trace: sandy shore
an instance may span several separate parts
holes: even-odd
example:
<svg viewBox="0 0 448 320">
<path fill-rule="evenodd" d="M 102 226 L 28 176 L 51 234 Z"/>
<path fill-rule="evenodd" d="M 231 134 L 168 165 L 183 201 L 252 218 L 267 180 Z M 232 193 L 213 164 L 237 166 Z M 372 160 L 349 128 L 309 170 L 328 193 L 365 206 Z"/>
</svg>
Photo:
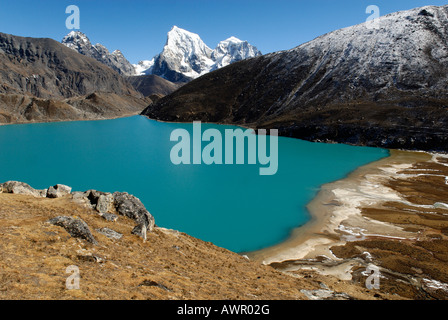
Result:
<svg viewBox="0 0 448 320">
<path fill-rule="evenodd" d="M 399 171 L 411 167 L 417 162 L 430 160 L 433 156 L 424 152 L 413 152 L 392 150 L 390 156 L 362 167 L 351 173 L 347 178 L 331 183 L 322 186 L 318 196 L 307 206 L 313 218 L 306 225 L 294 230 L 288 240 L 277 245 L 247 254 L 250 258 L 268 264 L 290 260 L 313 259 L 320 256 L 335 259 L 330 249 L 333 245 L 340 245 L 349 241 L 365 239 L 370 236 L 401 239 L 411 239 L 415 237 L 414 233 L 406 232 L 399 226 L 370 219 L 361 215 L 361 207 L 372 207 L 388 201 L 401 201 L 401 196 L 396 192 L 382 184 L 387 180 L 397 175 Z"/>
<path fill-rule="evenodd" d="M 367 286 L 371 268 L 378 269 L 380 286 L 373 291 L 375 297 L 382 299 L 439 299 L 448 300 L 448 235 L 448 156 L 444 154 L 433 154 L 421 152 L 392 151 L 389 157 L 359 168 L 345 179 L 324 185 L 318 195 L 308 206 L 313 218 L 307 225 L 294 231 L 288 240 L 280 244 L 248 255 L 252 259 L 271 266 L 278 270 L 299 278 L 308 278 L 324 277 L 331 288 L 339 292 L 347 292 L 353 297 L 372 292 Z"/>
</svg>

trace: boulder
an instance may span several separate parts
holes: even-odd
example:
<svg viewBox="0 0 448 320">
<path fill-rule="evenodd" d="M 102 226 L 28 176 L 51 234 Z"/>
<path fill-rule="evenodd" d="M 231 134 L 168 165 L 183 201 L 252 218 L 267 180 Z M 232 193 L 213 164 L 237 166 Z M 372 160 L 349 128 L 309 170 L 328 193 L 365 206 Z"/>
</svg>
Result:
<svg viewBox="0 0 448 320">
<path fill-rule="evenodd" d="M 62 227 L 73 237 L 83 239 L 93 244 L 98 244 L 98 243 L 93 236 L 87 224 L 83 220 L 65 216 L 59 216 L 47 221 L 51 224 Z"/>
<path fill-rule="evenodd" d="M 10 181 L 0 184 L 0 190 L 4 193 L 21 194 L 26 195 L 30 195 L 36 197 L 44 197 L 46 196 L 47 190 L 37 190 L 33 188 L 29 185 L 23 182 L 13 181 Z"/>
<path fill-rule="evenodd" d="M 114 203 L 114 199 L 112 195 L 113 194 L 107 193 L 103 194 L 100 194 L 97 200 L 96 209 L 98 212 L 102 213 L 106 213 L 111 211 L 112 209 L 113 211 Z"/>
<path fill-rule="evenodd" d="M 115 231 L 109 228 L 105 227 L 104 228 L 98 229 L 96 229 L 96 231 L 102 234 L 111 239 L 115 239 L 117 240 L 121 239 L 123 235 L 122 234 Z"/>
<path fill-rule="evenodd" d="M 111 193 L 107 193 L 95 190 L 89 190 L 84 192 L 73 192 L 73 199 L 79 203 L 82 203 L 91 208 L 98 211 L 100 213 L 114 212 L 114 201 L 113 197 Z"/>
<path fill-rule="evenodd" d="M 58 198 L 62 197 L 71 193 L 72 188 L 68 186 L 60 184 L 58 184 L 54 186 L 48 188 L 47 195 L 48 198 Z"/>
<path fill-rule="evenodd" d="M 132 233 L 137 235 L 141 237 L 146 240 L 146 232 L 151 232 L 155 226 L 155 222 L 154 218 L 145 207 L 139 199 L 134 196 L 127 193 L 119 192 L 115 192 L 113 195 L 114 201 L 114 205 L 117 212 L 121 215 L 125 216 L 134 220 L 137 224 Z"/>
<path fill-rule="evenodd" d="M 100 213 L 99 215 L 104 219 L 110 222 L 116 222 L 118 220 L 118 216 L 114 214 L 108 213 Z"/>
<path fill-rule="evenodd" d="M 88 197 L 88 193 L 87 192 L 83 192 L 75 191 L 71 193 L 73 201 L 86 207 L 93 209 L 96 207 L 92 205 Z"/>
</svg>

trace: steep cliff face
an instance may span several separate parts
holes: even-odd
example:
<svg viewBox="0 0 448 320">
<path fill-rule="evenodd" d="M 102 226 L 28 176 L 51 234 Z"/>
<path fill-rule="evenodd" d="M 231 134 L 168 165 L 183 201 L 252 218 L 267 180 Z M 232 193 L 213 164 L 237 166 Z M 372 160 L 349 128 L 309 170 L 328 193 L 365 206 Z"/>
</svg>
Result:
<svg viewBox="0 0 448 320">
<path fill-rule="evenodd" d="M 80 119 L 92 119 L 135 114 L 142 110 L 144 102 L 141 95 L 118 73 L 94 59 L 84 56 L 51 39 L 44 39 L 26 38 L 0 33 L 0 122 L 7 123 L 35 121 L 75 120 Z M 95 105 L 94 101 L 88 98 L 94 93 L 104 96 L 111 93 L 120 99 L 109 99 L 111 104 L 107 105 L 100 103 L 95 106 L 96 111 L 84 109 L 80 105 Z M 71 102 L 85 99 L 85 104 Z"/>
<path fill-rule="evenodd" d="M 367 23 L 331 32 L 291 50 L 271 54 L 236 63 L 206 75 L 186 85 L 172 95 L 147 108 L 143 113 L 153 118 L 174 121 L 187 121 L 198 120 L 252 125 L 261 128 L 279 128 L 281 134 L 305 139 L 331 141 L 398 148 L 434 150 L 447 150 L 448 133 L 445 128 L 448 117 L 448 6 L 438 7 L 430 6 L 391 14 L 378 19 L 380 29 L 371 29 Z"/>
</svg>

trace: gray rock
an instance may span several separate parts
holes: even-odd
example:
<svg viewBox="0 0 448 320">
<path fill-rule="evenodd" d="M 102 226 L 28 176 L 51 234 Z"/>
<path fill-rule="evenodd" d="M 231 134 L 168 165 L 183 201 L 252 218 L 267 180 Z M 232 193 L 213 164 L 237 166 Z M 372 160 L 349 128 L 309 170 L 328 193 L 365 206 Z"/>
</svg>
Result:
<svg viewBox="0 0 448 320">
<path fill-rule="evenodd" d="M 144 280 L 143 282 L 139 284 L 139 286 L 158 287 L 164 290 L 168 291 L 172 291 L 171 289 L 165 286 L 164 285 L 151 280 Z"/>
<path fill-rule="evenodd" d="M 77 191 L 71 193 L 73 201 L 81 205 L 91 209 L 95 209 L 96 205 L 92 205 L 89 198 L 88 197 L 88 193 L 86 192 L 81 192 Z"/>
<path fill-rule="evenodd" d="M 105 228 L 97 229 L 96 230 L 96 231 L 102 234 L 111 239 L 115 239 L 117 240 L 121 239 L 123 235 L 122 234 L 115 231 L 109 228 L 103 227 Z"/>
<path fill-rule="evenodd" d="M 147 239 L 147 231 L 148 229 L 146 225 L 141 223 L 134 227 L 134 228 L 131 233 L 140 237 L 145 240 Z"/>
<path fill-rule="evenodd" d="M 111 211 L 112 209 L 113 211 L 114 199 L 112 195 L 113 194 L 107 193 L 105 194 L 100 194 L 97 200 L 96 209 L 98 212 L 102 213 L 106 213 Z"/>
<path fill-rule="evenodd" d="M 95 190 L 88 190 L 83 193 L 78 195 L 79 199 L 82 199 L 87 202 L 87 205 L 93 209 L 94 209 L 101 213 L 103 212 L 107 212 L 113 210 L 113 196 L 109 193 L 107 193 Z"/>
<path fill-rule="evenodd" d="M 115 192 L 113 195 L 115 208 L 119 214 L 127 217 L 132 219 L 137 222 L 137 225 L 132 232 L 146 240 L 146 233 L 147 231 L 151 232 L 155 226 L 155 222 L 154 218 L 145 207 L 139 199 L 134 196 L 127 193 Z"/>
<path fill-rule="evenodd" d="M 58 184 L 54 186 L 48 188 L 47 195 L 48 198 L 58 198 L 62 197 L 71 193 L 72 188 L 68 186 L 60 184 Z"/>
<path fill-rule="evenodd" d="M 83 220 L 65 216 L 59 216 L 47 221 L 50 223 L 57 226 L 63 227 L 72 237 L 79 238 L 83 239 L 93 244 L 98 244 L 98 243 L 93 236 L 87 224 Z"/>
<path fill-rule="evenodd" d="M 118 216 L 114 214 L 108 213 L 100 213 L 100 216 L 106 220 L 112 222 L 116 222 L 118 220 Z"/>
<path fill-rule="evenodd" d="M 33 188 L 29 185 L 23 182 L 13 181 L 10 181 L 0 184 L 0 190 L 4 193 L 21 194 L 26 195 L 30 195 L 36 197 L 44 197 L 46 196 L 47 190 L 37 190 Z"/>
</svg>

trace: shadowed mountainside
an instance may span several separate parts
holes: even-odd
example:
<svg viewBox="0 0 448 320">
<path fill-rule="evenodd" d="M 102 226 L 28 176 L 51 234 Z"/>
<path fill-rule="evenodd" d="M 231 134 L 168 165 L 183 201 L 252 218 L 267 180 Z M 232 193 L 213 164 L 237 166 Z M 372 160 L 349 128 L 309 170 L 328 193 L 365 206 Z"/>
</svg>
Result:
<svg viewBox="0 0 448 320">
<path fill-rule="evenodd" d="M 135 89 L 146 97 L 156 94 L 165 96 L 172 93 L 183 85 L 179 83 L 174 83 L 164 79 L 156 75 L 144 75 L 142 76 L 135 76 L 127 77 L 127 80 L 132 84 Z"/>
</svg>

